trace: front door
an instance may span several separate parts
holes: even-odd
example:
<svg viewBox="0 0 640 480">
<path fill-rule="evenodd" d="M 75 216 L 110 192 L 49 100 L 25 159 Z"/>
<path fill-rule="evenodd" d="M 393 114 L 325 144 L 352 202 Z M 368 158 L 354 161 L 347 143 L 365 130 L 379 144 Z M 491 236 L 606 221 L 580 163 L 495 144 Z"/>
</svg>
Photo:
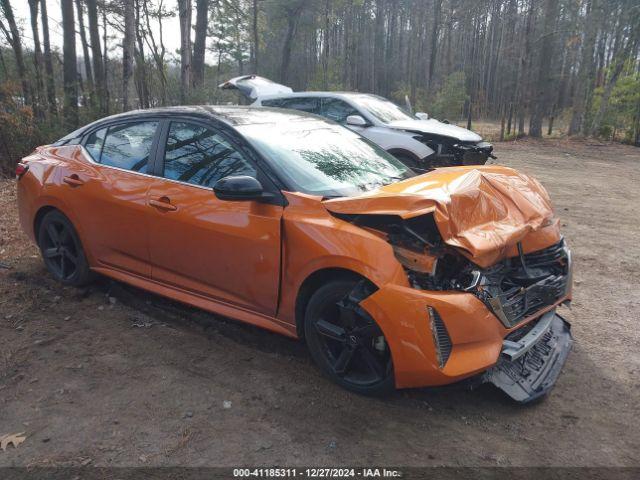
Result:
<svg viewBox="0 0 640 480">
<path fill-rule="evenodd" d="M 283 207 L 254 201 L 222 201 L 215 196 L 212 187 L 222 177 L 237 175 L 255 176 L 264 185 L 266 180 L 254 163 L 221 132 L 212 127 L 186 121 L 172 121 L 169 126 L 167 138 L 159 152 L 164 158 L 163 178 L 155 180 L 148 192 L 148 202 L 154 213 L 150 223 L 150 253 L 153 279 L 201 295 L 268 315 L 276 315 L 280 269 L 280 224 Z"/>
</svg>

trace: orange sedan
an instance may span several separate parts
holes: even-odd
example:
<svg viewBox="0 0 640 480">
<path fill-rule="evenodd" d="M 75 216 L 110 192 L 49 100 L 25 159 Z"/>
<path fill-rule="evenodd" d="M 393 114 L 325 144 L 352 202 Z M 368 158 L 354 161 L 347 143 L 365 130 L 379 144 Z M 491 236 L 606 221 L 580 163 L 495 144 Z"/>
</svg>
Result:
<svg viewBox="0 0 640 480">
<path fill-rule="evenodd" d="M 46 267 L 57 280 L 68 285 L 83 285 L 98 273 L 174 299 L 292 337 L 304 338 L 316 363 L 335 382 L 358 393 L 379 394 L 397 388 L 443 385 L 466 379 L 493 383 L 517 401 L 527 402 L 545 395 L 555 383 L 573 342 L 568 325 L 554 310 L 571 298 L 571 255 L 559 231 L 547 193 L 536 180 L 508 168 L 496 166 L 444 168 L 420 176 L 360 135 L 319 117 L 286 110 L 243 107 L 178 107 L 125 113 L 94 122 L 51 145 L 40 147 L 17 166 L 19 210 L 23 230 L 39 245 Z"/>
</svg>

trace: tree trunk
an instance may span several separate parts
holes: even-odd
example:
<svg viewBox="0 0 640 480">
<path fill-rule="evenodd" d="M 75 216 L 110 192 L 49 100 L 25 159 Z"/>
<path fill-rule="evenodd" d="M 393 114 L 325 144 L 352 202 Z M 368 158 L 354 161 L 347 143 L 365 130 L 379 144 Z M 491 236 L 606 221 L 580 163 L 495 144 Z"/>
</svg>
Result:
<svg viewBox="0 0 640 480">
<path fill-rule="evenodd" d="M 124 25 L 123 54 L 122 93 L 122 110 L 127 112 L 130 108 L 130 104 L 129 95 L 131 86 L 131 82 L 133 74 L 133 65 L 135 34 L 135 14 L 133 0 L 128 0 L 124 2 Z"/>
<path fill-rule="evenodd" d="M 97 11 L 96 0 L 86 0 L 89 34 L 91 44 L 92 60 L 96 94 L 100 114 L 106 113 L 106 105 L 105 107 L 106 98 L 105 85 L 106 81 L 105 77 L 98 25 L 98 15 Z"/>
<path fill-rule="evenodd" d="M 92 103 L 95 101 L 95 93 L 93 89 L 94 82 L 88 44 L 86 34 L 84 23 L 84 15 L 82 3 L 82 0 L 76 0 L 76 7 L 78 19 L 78 25 L 81 41 L 86 78 L 90 92 Z"/>
<path fill-rule="evenodd" d="M 568 131 L 568 135 L 577 135 L 582 131 L 585 118 L 586 97 L 591 93 L 591 86 L 593 83 L 593 59 L 598 22 L 595 21 L 595 12 L 598 7 L 596 0 L 590 0 L 587 5 L 587 15 L 585 19 L 585 32 L 577 81 L 573 97 L 572 117 Z"/>
<path fill-rule="evenodd" d="M 284 84 L 286 84 L 288 80 L 289 69 L 291 57 L 292 46 L 297 30 L 301 12 L 305 2 L 304 1 L 300 1 L 292 6 L 286 6 L 287 25 L 287 29 L 282 49 L 282 56 L 280 70 L 280 81 Z"/>
<path fill-rule="evenodd" d="M 110 93 L 108 81 L 108 56 L 107 33 L 107 12 L 106 8 L 102 8 L 102 15 L 103 33 L 102 37 L 103 45 L 103 61 L 104 83 L 104 113 L 108 115 L 110 108 Z"/>
<path fill-rule="evenodd" d="M 258 23 L 258 0 L 253 0 L 253 7 L 252 11 L 253 15 L 252 28 L 253 43 L 252 44 L 253 48 L 252 53 L 252 66 L 253 74 L 258 74 L 259 54 L 259 46 Z"/>
<path fill-rule="evenodd" d="M 3 32 L 8 42 L 12 47 L 16 60 L 17 71 L 20 78 L 24 104 L 28 105 L 32 103 L 32 98 L 31 89 L 27 77 L 20 36 L 11 5 L 9 0 L 0 0 L 0 6 L 8 24 L 8 30 L 4 23 L 0 23 L 0 28 Z"/>
<path fill-rule="evenodd" d="M 190 96 L 191 84 L 191 51 L 191 29 L 192 5 L 191 0 L 178 0 L 179 15 L 181 42 L 181 89 L 180 94 L 181 102 L 184 104 Z"/>
<path fill-rule="evenodd" d="M 141 30 L 141 15 L 140 0 L 135 0 L 135 34 L 137 46 L 135 50 L 136 74 L 140 107 L 144 109 L 150 107 L 150 100 L 148 80 L 143 38 L 143 33 Z"/>
<path fill-rule="evenodd" d="M 65 127 L 71 130 L 77 128 L 78 124 L 78 80 L 75 31 L 74 9 L 73 0 L 61 0 L 62 23 L 63 29 L 63 74 L 64 96 L 64 106 L 63 110 Z"/>
<path fill-rule="evenodd" d="M 204 82 L 205 60 L 205 52 L 207 32 L 209 0 L 196 0 L 196 19 L 192 66 L 193 79 L 192 80 L 194 88 L 198 88 L 202 86 Z"/>
<path fill-rule="evenodd" d="M 517 87 L 519 93 L 517 98 L 518 126 L 517 136 L 524 136 L 525 117 L 528 104 L 528 91 L 527 87 L 529 83 L 528 78 L 530 62 L 529 57 L 531 48 L 531 37 L 533 29 L 534 5 L 534 0 L 529 0 L 530 4 L 526 18 L 526 22 L 524 44 L 524 48 L 520 58 L 520 76 Z"/>
<path fill-rule="evenodd" d="M 46 77 L 46 87 L 48 108 L 50 116 L 57 116 L 57 107 L 54 74 L 52 57 L 50 44 L 48 18 L 46 0 L 41 0 L 41 21 L 43 34 L 44 61 Z"/>
<path fill-rule="evenodd" d="M 44 112 L 42 108 L 44 93 L 44 85 L 42 75 L 43 59 L 39 36 L 38 21 L 39 0 L 29 0 L 30 14 L 31 25 L 34 45 L 34 62 L 36 82 L 36 95 L 35 93 L 37 107 L 36 112 L 36 116 L 41 120 L 44 116 Z"/>
<path fill-rule="evenodd" d="M 156 41 L 151 27 L 149 10 L 147 0 L 141 0 L 147 28 L 145 39 L 151 50 L 158 71 L 160 82 L 160 104 L 164 106 L 167 102 L 167 90 L 166 86 L 167 82 L 165 68 L 165 48 L 163 40 L 162 11 L 162 1 L 159 2 L 157 15 L 159 34 L 159 47 Z"/>
<path fill-rule="evenodd" d="M 433 19 L 431 38 L 431 42 L 429 66 L 426 87 L 428 91 L 431 88 L 433 77 L 435 70 L 435 66 L 437 55 L 437 46 L 439 29 L 442 6 L 442 0 L 435 0 L 434 4 Z"/>
<path fill-rule="evenodd" d="M 554 39 L 554 25 L 557 15 L 559 0 L 546 0 L 544 5 L 543 40 L 538 62 L 536 88 L 529 128 L 529 135 L 538 138 L 542 137 L 542 125 L 543 117 L 546 112 L 548 101 L 548 93 L 550 90 L 550 67 L 549 62 L 553 55 Z"/>
</svg>

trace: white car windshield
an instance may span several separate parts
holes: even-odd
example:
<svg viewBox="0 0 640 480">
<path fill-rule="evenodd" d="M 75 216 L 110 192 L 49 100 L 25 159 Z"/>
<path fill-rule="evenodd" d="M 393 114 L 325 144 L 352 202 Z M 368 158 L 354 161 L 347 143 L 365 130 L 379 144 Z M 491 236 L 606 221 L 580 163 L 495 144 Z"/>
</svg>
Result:
<svg viewBox="0 0 640 480">
<path fill-rule="evenodd" d="M 383 123 L 388 123 L 393 121 L 410 120 L 415 120 L 417 119 L 401 108 L 390 101 L 379 97 L 368 95 L 360 95 L 352 99 L 360 106 L 365 109 L 373 116 Z"/>
<path fill-rule="evenodd" d="M 354 132 L 328 121 L 312 118 L 301 118 L 278 123 L 241 125 L 236 128 L 250 143 L 276 167 L 279 174 L 286 183 L 299 192 L 327 197 L 353 196 L 415 175 L 410 169 L 380 148 Z"/>
</svg>

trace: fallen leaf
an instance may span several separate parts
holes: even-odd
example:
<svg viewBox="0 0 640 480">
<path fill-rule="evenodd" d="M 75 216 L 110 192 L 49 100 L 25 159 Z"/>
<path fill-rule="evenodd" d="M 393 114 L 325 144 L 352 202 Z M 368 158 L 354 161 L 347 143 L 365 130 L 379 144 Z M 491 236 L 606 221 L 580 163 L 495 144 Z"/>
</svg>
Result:
<svg viewBox="0 0 640 480">
<path fill-rule="evenodd" d="M 10 443 L 17 449 L 18 445 L 24 442 L 26 438 L 24 435 L 25 432 L 21 432 L 19 433 L 5 435 L 0 437 L 0 447 L 4 452 Z"/>
</svg>

